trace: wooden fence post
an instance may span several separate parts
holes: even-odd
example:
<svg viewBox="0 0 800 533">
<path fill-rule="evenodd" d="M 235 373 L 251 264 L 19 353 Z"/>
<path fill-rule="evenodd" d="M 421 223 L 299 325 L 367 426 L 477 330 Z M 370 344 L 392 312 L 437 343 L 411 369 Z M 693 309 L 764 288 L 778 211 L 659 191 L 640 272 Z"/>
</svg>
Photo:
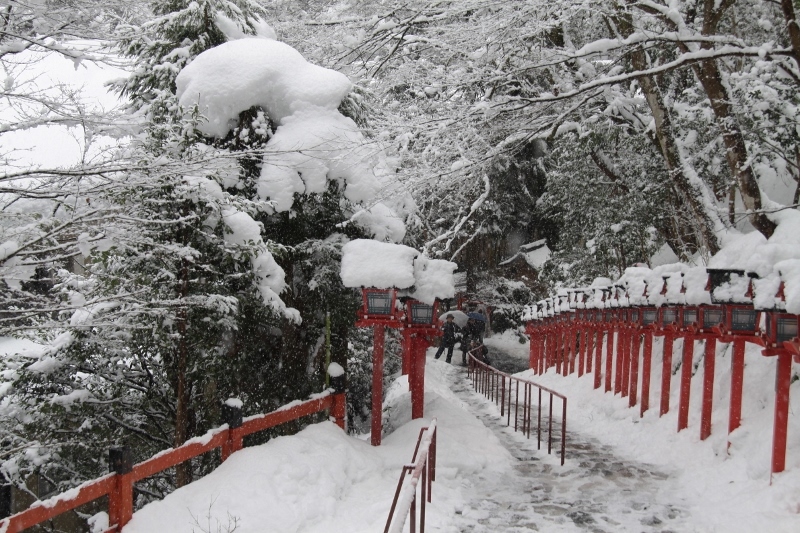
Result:
<svg viewBox="0 0 800 533">
<path fill-rule="evenodd" d="M 346 374 L 342 374 L 331 378 L 330 383 L 333 390 L 333 401 L 330 414 L 334 419 L 335 423 L 342 429 L 345 430 L 346 410 Z"/>
<path fill-rule="evenodd" d="M 109 524 L 114 531 L 120 531 L 131 520 L 133 512 L 133 477 L 132 470 L 133 464 L 131 450 L 127 447 L 111 447 L 109 451 L 109 460 L 110 470 L 116 474 L 116 484 L 114 489 L 109 495 Z"/>
<path fill-rule="evenodd" d="M 228 433 L 227 438 L 221 449 L 221 460 L 224 461 L 234 452 L 242 449 L 242 439 L 235 437 L 234 430 L 242 426 L 243 420 L 241 407 L 233 405 L 227 403 L 223 403 L 221 411 L 222 419 L 223 423 L 228 424 Z"/>
</svg>

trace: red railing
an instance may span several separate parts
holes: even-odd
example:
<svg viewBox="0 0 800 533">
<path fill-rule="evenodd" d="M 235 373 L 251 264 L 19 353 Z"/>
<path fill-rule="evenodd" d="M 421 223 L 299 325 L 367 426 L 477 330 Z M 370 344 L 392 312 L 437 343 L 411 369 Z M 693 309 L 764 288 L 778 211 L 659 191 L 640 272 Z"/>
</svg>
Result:
<svg viewBox="0 0 800 533">
<path fill-rule="evenodd" d="M 412 463 L 403 466 L 384 531 L 384 533 L 402 533 L 406 519 L 410 514 L 410 533 L 416 533 L 417 521 L 417 489 L 421 487 L 421 500 L 419 522 L 419 533 L 425 533 L 425 522 L 426 502 L 431 503 L 431 493 L 432 483 L 435 479 L 436 449 L 436 419 L 433 419 L 428 427 L 421 429 L 412 459 Z M 392 522 L 397 510 L 397 519 Z"/>
<path fill-rule="evenodd" d="M 209 431 L 205 435 L 190 440 L 179 447 L 166 450 L 136 465 L 131 465 L 130 461 L 120 449 L 112 450 L 111 457 L 115 472 L 83 484 L 75 488 L 46 500 L 36 502 L 28 509 L 0 521 L 0 533 L 16 533 L 51 519 L 59 515 L 104 496 L 109 495 L 108 512 L 110 526 L 105 533 L 117 533 L 131 520 L 133 512 L 133 484 L 141 480 L 217 448 L 221 448 L 221 457 L 223 461 L 243 446 L 243 437 L 303 417 L 328 410 L 339 426 L 344 428 L 345 407 L 345 393 L 327 391 L 310 400 L 293 402 L 269 413 L 251 416 L 244 419 L 239 416 L 238 421 Z"/>
<path fill-rule="evenodd" d="M 472 350 L 469 354 L 468 372 L 472 379 L 475 389 L 500 406 L 501 416 L 506 418 L 507 424 L 510 428 L 513 408 L 513 425 L 515 431 L 521 430 L 529 439 L 531 435 L 534 392 L 534 388 L 538 389 L 538 397 L 536 405 L 537 414 L 536 421 L 537 448 L 541 450 L 543 420 L 542 422 L 543 393 L 548 394 L 547 435 L 547 452 L 552 454 L 553 428 L 553 416 L 554 398 L 561 399 L 561 466 L 565 461 L 567 421 L 567 399 L 564 395 L 531 381 L 515 377 L 499 371 L 478 359 Z"/>
</svg>

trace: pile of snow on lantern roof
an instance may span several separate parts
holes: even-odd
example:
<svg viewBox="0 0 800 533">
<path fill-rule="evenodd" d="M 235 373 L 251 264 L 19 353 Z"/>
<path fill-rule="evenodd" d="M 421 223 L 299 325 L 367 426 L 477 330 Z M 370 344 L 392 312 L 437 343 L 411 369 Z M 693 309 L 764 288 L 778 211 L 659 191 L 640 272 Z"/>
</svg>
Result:
<svg viewBox="0 0 800 533">
<path fill-rule="evenodd" d="M 590 287 L 567 289 L 576 295 L 569 302 L 577 309 L 602 309 L 620 306 L 658 307 L 676 305 L 707 305 L 717 302 L 752 305 L 757 309 L 783 311 L 792 314 L 800 314 L 800 214 L 792 209 L 771 214 L 779 224 L 772 236 L 768 239 L 758 232 L 727 235 L 722 249 L 708 261 L 707 265 L 693 266 L 682 263 L 665 264 L 654 267 L 636 266 L 627 268 L 618 280 L 613 281 L 609 278 L 597 278 Z M 527 307 L 523 313 L 524 320 L 535 320 L 562 311 L 563 306 L 549 298 Z M 721 276 L 722 282 L 709 287 L 709 279 L 712 275 Z"/>
<path fill-rule="evenodd" d="M 342 250 L 341 280 L 346 287 L 359 288 L 398 289 L 402 291 L 400 296 L 408 296 L 427 304 L 432 305 L 436 299 L 452 298 L 455 294 L 454 272 L 458 266 L 453 262 L 428 258 L 415 249 L 407 246 L 366 239 L 358 239 L 345 244 Z"/>
</svg>

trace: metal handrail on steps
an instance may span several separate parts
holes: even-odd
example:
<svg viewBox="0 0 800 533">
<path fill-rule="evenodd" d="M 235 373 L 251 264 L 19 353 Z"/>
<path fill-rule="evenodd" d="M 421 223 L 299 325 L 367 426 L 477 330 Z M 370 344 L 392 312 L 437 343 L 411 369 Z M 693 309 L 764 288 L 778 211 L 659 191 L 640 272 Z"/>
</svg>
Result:
<svg viewBox="0 0 800 533">
<path fill-rule="evenodd" d="M 432 482 L 435 481 L 437 420 L 433 419 L 428 427 L 421 428 L 412 459 L 412 463 L 404 465 L 399 479 L 394 497 L 386 523 L 384 533 L 402 533 L 406 519 L 410 514 L 410 533 L 416 533 L 417 521 L 417 488 L 421 488 L 419 527 L 420 533 L 424 533 L 425 529 L 426 503 L 431 503 L 431 494 Z M 397 510 L 397 517 L 393 522 Z"/>
<path fill-rule="evenodd" d="M 533 396 L 534 388 L 538 389 L 537 414 L 537 447 L 541 450 L 542 438 L 542 406 L 543 392 L 549 395 L 549 412 L 547 418 L 547 448 L 548 454 L 552 453 L 553 421 L 553 406 L 554 398 L 560 399 L 562 404 L 561 427 L 561 466 L 565 461 L 566 436 L 567 428 L 567 398 L 560 393 L 531 381 L 506 374 L 480 360 L 478 348 L 468 352 L 468 373 L 472 379 L 475 389 L 500 406 L 501 416 L 506 418 L 508 427 L 511 426 L 512 407 L 514 412 L 514 431 L 521 430 L 529 439 L 532 431 Z M 520 398 L 520 389 L 522 389 L 522 398 Z"/>
</svg>

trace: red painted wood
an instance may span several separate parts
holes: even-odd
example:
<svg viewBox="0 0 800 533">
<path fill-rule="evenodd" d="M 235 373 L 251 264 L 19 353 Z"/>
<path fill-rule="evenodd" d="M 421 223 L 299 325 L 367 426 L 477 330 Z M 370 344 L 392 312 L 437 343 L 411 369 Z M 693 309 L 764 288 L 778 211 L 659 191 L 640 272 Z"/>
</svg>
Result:
<svg viewBox="0 0 800 533">
<path fill-rule="evenodd" d="M 615 379 L 614 384 L 614 394 L 622 393 L 622 384 L 626 366 L 625 362 L 625 348 L 626 344 L 625 339 L 625 334 L 623 330 L 619 330 L 617 334 Z"/>
<path fill-rule="evenodd" d="M 342 429 L 345 430 L 346 410 L 346 394 L 337 394 L 332 396 L 332 402 L 330 410 L 330 416 L 334 419 L 334 423 Z"/>
<path fill-rule="evenodd" d="M 630 370 L 629 381 L 626 383 L 629 390 L 629 407 L 634 407 L 637 402 L 639 371 L 639 336 L 638 331 L 631 331 L 628 336 L 630 340 L 628 354 L 628 358 L 630 362 Z"/>
<path fill-rule="evenodd" d="M 649 409 L 650 390 L 652 358 L 652 353 L 653 333 L 649 330 L 644 332 L 644 340 L 642 370 L 641 406 L 640 417 L 643 417 L 645 412 Z"/>
<path fill-rule="evenodd" d="M 716 345 L 716 337 L 713 336 L 706 339 L 704 359 L 704 373 L 703 390 L 701 414 L 701 425 L 700 440 L 706 440 L 711 434 L 711 420 L 713 401 L 713 393 Z"/>
<path fill-rule="evenodd" d="M 737 337 L 733 341 L 733 355 L 731 363 L 731 390 L 729 414 L 729 434 L 740 426 L 741 422 L 742 401 L 744 370 L 745 338 Z"/>
<path fill-rule="evenodd" d="M 427 345 L 427 340 L 415 336 L 411 345 L 410 352 L 412 355 L 412 365 L 410 370 L 414 376 L 413 384 L 411 387 L 412 419 L 422 418 L 424 410 L 424 382 L 425 360 Z"/>
<path fill-rule="evenodd" d="M 688 427 L 688 417 L 690 397 L 690 391 L 692 371 L 692 363 L 694 347 L 694 336 L 688 334 L 684 339 L 684 344 L 682 352 L 681 377 L 678 422 L 678 432 Z"/>
<path fill-rule="evenodd" d="M 603 331 L 601 328 L 597 328 L 597 339 L 594 345 L 594 357 L 596 361 L 603 359 Z M 592 368 L 592 354 L 590 353 L 586 360 L 586 373 L 591 372 Z"/>
<path fill-rule="evenodd" d="M 244 422 L 242 426 L 231 431 L 233 440 L 240 440 L 245 436 L 266 429 L 306 416 L 313 414 L 322 410 L 331 408 L 333 401 L 333 397 L 330 395 L 317 399 L 307 401 L 295 406 L 265 414 L 247 418 Z"/>
<path fill-rule="evenodd" d="M 586 342 L 588 333 L 587 328 L 583 327 L 577 328 L 578 344 L 578 353 L 576 354 L 577 360 L 577 369 L 578 377 L 580 377 L 584 374 L 585 366 Z"/>
<path fill-rule="evenodd" d="M 614 378 L 614 359 L 613 355 L 614 351 L 614 332 L 609 330 L 607 344 L 611 346 L 612 357 L 606 357 L 606 385 L 605 392 L 611 392 L 612 382 Z M 617 350 L 617 360 L 619 363 L 619 352 L 623 329 L 617 329 L 617 336 L 616 344 Z"/>
<path fill-rule="evenodd" d="M 4 519 L 0 521 L 0 531 L 7 533 L 17 533 L 40 523 L 111 493 L 115 490 L 117 482 L 115 474 L 109 474 L 79 488 L 77 494 L 69 499 L 59 500 L 59 496 L 46 500 L 38 505 Z"/>
<path fill-rule="evenodd" d="M 537 342 L 534 336 L 534 331 L 530 330 L 528 331 L 529 337 L 529 368 L 533 370 L 537 374 L 537 358 L 536 354 Z"/>
<path fill-rule="evenodd" d="M 583 357 L 578 362 L 578 377 L 583 376 L 583 373 L 586 368 L 586 361 L 591 357 L 593 352 L 592 349 L 594 346 L 594 328 L 590 327 L 586 327 L 586 350 L 582 352 Z"/>
<path fill-rule="evenodd" d="M 403 339 L 402 344 L 401 375 L 408 375 L 412 366 L 412 350 L 411 331 L 407 328 L 402 330 Z"/>
<path fill-rule="evenodd" d="M 672 364 L 674 340 L 674 334 L 668 330 L 664 336 L 661 387 L 660 412 L 661 417 L 669 411 L 669 406 L 672 371 Z"/>
<path fill-rule="evenodd" d="M 346 411 L 346 394 L 338 394 L 307 401 L 293 407 L 250 418 L 239 428 L 229 430 L 226 426 L 215 431 L 206 442 L 191 442 L 173 450 L 169 450 L 134 466 L 130 473 L 122 475 L 110 474 L 78 488 L 77 494 L 67 499 L 60 495 L 0 521 L 0 531 L 7 533 L 17 533 L 104 496 L 109 495 L 109 532 L 117 532 L 131 519 L 133 511 L 133 483 L 218 447 L 223 448 L 223 459 L 233 451 L 241 448 L 242 436 L 330 408 L 337 424 L 343 428 Z"/>
<path fill-rule="evenodd" d="M 567 328 L 567 333 L 569 341 L 569 374 L 573 374 L 576 370 L 577 349 L 577 332 L 573 325 L 569 325 Z"/>
<path fill-rule="evenodd" d="M 603 379 L 603 356 L 601 352 L 600 357 L 596 357 L 594 363 L 594 388 L 599 389 Z M 613 330 L 608 332 L 608 340 L 609 344 L 613 347 L 614 343 L 614 335 Z M 606 352 L 606 360 L 610 359 L 609 358 L 608 352 Z M 591 354 L 589 354 L 589 358 L 591 359 Z"/>
<path fill-rule="evenodd" d="M 613 356 L 614 334 L 614 329 L 608 329 L 606 336 L 606 362 L 605 385 L 605 392 L 609 392 L 612 390 L 613 364 L 614 363 Z M 597 350 L 599 355 L 598 360 L 603 356 L 601 352 L 602 346 L 603 331 L 601 328 L 598 332 L 598 343 Z"/>
<path fill-rule="evenodd" d="M 218 430 L 206 443 L 189 443 L 169 451 L 165 451 L 141 463 L 134 465 L 132 473 L 134 482 L 151 476 L 162 471 L 175 466 L 197 456 L 222 446 L 227 442 L 229 437 L 227 429 L 223 428 Z"/>
<path fill-rule="evenodd" d="M 383 379 L 384 347 L 385 334 L 383 325 L 374 325 L 373 359 L 372 393 L 371 430 L 371 444 L 378 447 L 381 443 L 382 425 L 382 401 Z"/>
<path fill-rule="evenodd" d="M 562 362 L 564 358 L 564 354 L 565 340 L 564 332 L 562 327 L 556 327 L 556 347 L 555 358 L 556 372 L 563 375 L 562 372 Z"/>
<path fill-rule="evenodd" d="M 626 328 L 621 338 L 622 344 L 622 371 L 621 396 L 626 398 L 629 394 L 631 377 L 631 363 L 632 365 L 631 348 L 632 344 L 631 339 L 632 335 L 630 331 Z M 637 361 L 637 374 L 638 372 L 638 359 Z"/>
<path fill-rule="evenodd" d="M 789 406 L 792 369 L 792 355 L 786 351 L 777 356 L 776 381 L 776 391 L 773 436 L 772 461 L 772 473 L 779 473 L 785 470 L 788 428 Z"/>
<path fill-rule="evenodd" d="M 540 366 L 539 374 L 543 374 L 546 370 L 547 346 L 546 342 L 546 338 L 543 334 L 539 340 L 539 368 Z"/>
<path fill-rule="evenodd" d="M 119 531 L 131 520 L 133 512 L 133 493 L 134 473 L 130 473 L 116 476 L 116 484 L 115 489 L 109 495 L 109 504 L 108 508 L 109 520 L 109 525 Z"/>
</svg>

